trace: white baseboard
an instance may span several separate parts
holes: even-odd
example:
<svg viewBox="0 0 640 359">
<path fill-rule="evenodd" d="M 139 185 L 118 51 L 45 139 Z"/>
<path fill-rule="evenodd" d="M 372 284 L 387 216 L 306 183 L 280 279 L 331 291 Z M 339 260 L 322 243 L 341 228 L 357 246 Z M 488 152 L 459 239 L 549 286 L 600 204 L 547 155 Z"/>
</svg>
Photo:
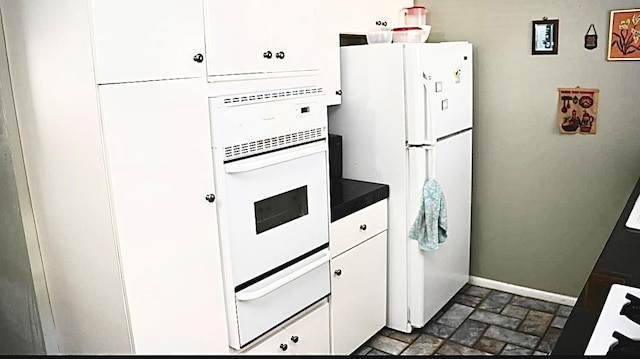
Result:
<svg viewBox="0 0 640 359">
<path fill-rule="evenodd" d="M 469 284 L 519 295 L 569 306 L 574 306 L 577 300 L 577 298 L 530 288 L 516 285 L 479 277 L 471 276 L 469 278 Z"/>
</svg>

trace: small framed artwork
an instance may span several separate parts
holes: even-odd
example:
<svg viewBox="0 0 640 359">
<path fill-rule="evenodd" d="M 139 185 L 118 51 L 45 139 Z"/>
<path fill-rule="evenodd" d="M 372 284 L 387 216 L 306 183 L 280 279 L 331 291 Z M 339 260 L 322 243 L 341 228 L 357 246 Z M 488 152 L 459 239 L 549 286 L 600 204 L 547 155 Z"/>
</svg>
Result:
<svg viewBox="0 0 640 359">
<path fill-rule="evenodd" d="M 558 55 L 558 43 L 559 19 L 549 20 L 546 17 L 542 20 L 537 20 L 532 22 L 532 55 Z"/>
<path fill-rule="evenodd" d="M 640 60 L 640 9 L 631 9 L 627 10 L 612 10 L 610 13 L 610 20 L 608 50 L 607 60 Z"/>
</svg>

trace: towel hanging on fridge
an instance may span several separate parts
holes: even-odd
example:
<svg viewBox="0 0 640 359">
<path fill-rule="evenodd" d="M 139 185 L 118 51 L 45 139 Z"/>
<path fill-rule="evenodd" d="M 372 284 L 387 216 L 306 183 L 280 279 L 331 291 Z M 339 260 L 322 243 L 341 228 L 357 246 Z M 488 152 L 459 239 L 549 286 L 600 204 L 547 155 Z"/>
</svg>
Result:
<svg viewBox="0 0 640 359">
<path fill-rule="evenodd" d="M 417 240 L 421 250 L 430 251 L 438 250 L 440 244 L 446 241 L 447 237 L 447 216 L 445 196 L 440 185 L 437 180 L 430 178 L 425 181 L 422 192 L 421 205 L 417 216 L 409 231 L 408 235 L 410 239 Z"/>
</svg>

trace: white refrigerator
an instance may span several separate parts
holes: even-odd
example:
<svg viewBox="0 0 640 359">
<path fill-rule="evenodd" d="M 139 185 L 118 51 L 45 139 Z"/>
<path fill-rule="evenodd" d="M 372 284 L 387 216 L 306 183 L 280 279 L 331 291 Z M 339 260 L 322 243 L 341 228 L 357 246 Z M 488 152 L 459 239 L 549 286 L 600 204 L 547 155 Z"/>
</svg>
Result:
<svg viewBox="0 0 640 359">
<path fill-rule="evenodd" d="M 390 188 L 388 215 L 388 264 L 387 327 L 408 333 L 415 327 L 423 327 L 456 293 L 469 279 L 471 207 L 472 131 L 472 44 L 468 42 L 445 42 L 441 43 L 357 45 L 341 47 L 341 69 L 342 105 L 329 107 L 329 132 L 343 136 L 343 177 L 388 184 Z M 419 211 L 424 183 L 429 178 L 436 178 L 444 193 L 448 218 L 447 240 L 435 251 L 420 251 L 417 241 L 407 238 L 408 231 Z"/>
</svg>

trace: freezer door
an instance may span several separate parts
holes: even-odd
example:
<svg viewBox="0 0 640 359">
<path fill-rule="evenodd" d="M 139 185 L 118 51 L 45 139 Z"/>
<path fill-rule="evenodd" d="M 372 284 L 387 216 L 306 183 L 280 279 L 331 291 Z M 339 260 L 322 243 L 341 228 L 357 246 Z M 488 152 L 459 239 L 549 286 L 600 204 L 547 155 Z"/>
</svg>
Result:
<svg viewBox="0 0 640 359">
<path fill-rule="evenodd" d="M 472 127 L 473 83 L 472 68 L 472 45 L 467 42 L 444 42 L 446 43 L 423 44 L 410 45 L 405 49 L 407 98 L 407 136 L 409 144 L 434 144 L 437 139 Z"/>
<path fill-rule="evenodd" d="M 435 178 L 443 189 L 447 212 L 447 239 L 436 251 L 423 251 L 419 249 L 417 241 L 408 239 L 409 285 L 409 319 L 412 327 L 423 327 L 456 293 L 468 281 L 469 275 L 471 205 L 471 153 L 472 131 L 469 130 L 438 142 L 437 146 L 424 148 L 425 153 L 420 154 L 418 150 L 410 151 L 411 162 L 416 170 L 428 168 L 427 176 Z M 411 226 L 417 214 L 421 197 L 424 172 L 410 172 L 409 200 L 410 204 L 407 227 Z M 426 161 L 421 166 L 418 161 Z"/>
</svg>

